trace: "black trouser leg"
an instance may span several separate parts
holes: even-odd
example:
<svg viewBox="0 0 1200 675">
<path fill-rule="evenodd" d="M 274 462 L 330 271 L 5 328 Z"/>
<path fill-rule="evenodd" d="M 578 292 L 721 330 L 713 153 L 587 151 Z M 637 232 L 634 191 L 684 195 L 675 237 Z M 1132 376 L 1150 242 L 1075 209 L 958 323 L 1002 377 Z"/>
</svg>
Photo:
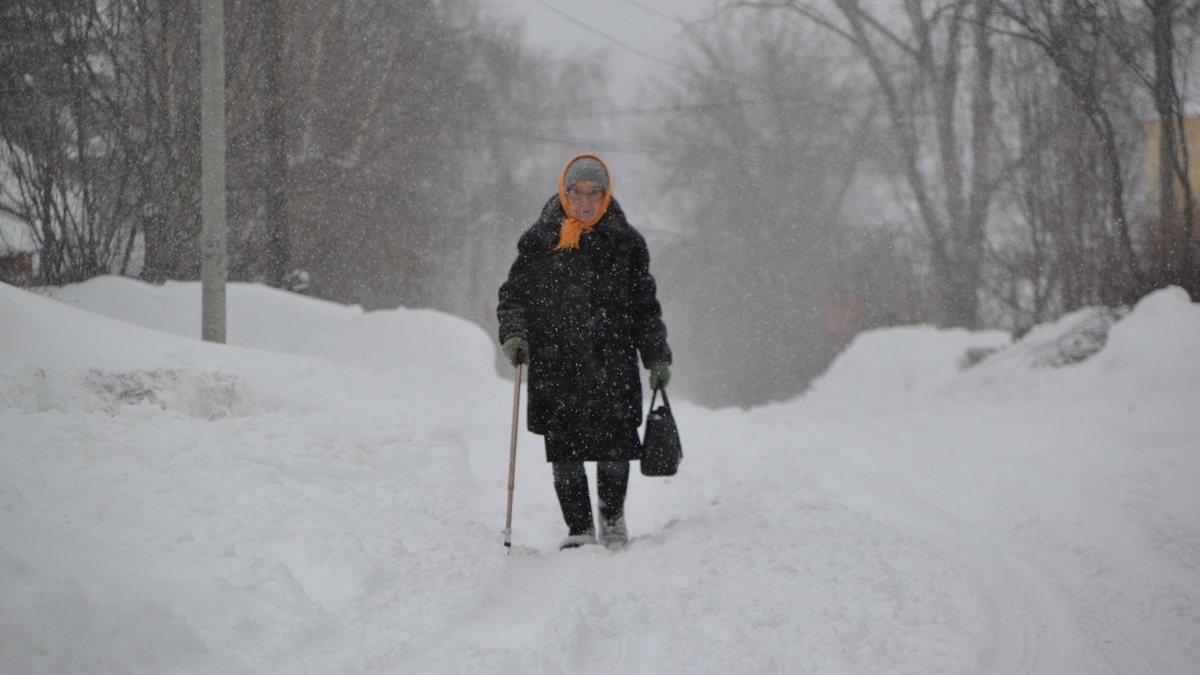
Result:
<svg viewBox="0 0 1200 675">
<path fill-rule="evenodd" d="M 572 462 L 560 463 L 552 463 L 555 488 L 563 515 L 571 536 L 595 533 L 594 524 L 586 473 L 582 462 Z"/>
<path fill-rule="evenodd" d="M 608 522 L 614 522 L 623 515 L 623 508 L 629 480 L 630 465 L 628 461 L 597 462 L 597 486 L 600 515 Z"/>
</svg>

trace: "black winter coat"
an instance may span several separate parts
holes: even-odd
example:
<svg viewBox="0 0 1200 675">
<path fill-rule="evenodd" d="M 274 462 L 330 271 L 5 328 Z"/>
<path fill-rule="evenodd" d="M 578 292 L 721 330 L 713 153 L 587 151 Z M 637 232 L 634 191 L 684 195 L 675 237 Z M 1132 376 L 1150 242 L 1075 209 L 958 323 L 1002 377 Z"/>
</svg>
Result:
<svg viewBox="0 0 1200 675">
<path fill-rule="evenodd" d="M 614 198 L 592 232 L 581 236 L 579 249 L 554 252 L 565 214 L 557 195 L 546 204 L 538 221 L 520 237 L 517 258 L 499 292 L 498 316 L 500 341 L 517 334 L 526 336 L 530 346 L 527 428 L 534 433 L 566 434 L 605 429 L 635 429 L 642 421 L 642 390 L 636 355 L 640 352 L 644 365 L 672 361 L 654 280 L 649 271 L 649 253 L 644 239 L 630 224 Z M 588 461 L 608 458 L 588 457 Z"/>
</svg>

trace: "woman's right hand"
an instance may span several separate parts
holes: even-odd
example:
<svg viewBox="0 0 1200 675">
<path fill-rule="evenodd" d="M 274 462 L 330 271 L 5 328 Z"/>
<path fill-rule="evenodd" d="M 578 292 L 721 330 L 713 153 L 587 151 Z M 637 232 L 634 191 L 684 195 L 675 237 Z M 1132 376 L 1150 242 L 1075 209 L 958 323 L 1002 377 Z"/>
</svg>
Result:
<svg viewBox="0 0 1200 675">
<path fill-rule="evenodd" d="M 529 362 L 529 344 L 525 337 L 521 335 L 512 335 L 507 338 L 502 345 L 502 351 L 510 363 L 515 366 Z"/>
</svg>

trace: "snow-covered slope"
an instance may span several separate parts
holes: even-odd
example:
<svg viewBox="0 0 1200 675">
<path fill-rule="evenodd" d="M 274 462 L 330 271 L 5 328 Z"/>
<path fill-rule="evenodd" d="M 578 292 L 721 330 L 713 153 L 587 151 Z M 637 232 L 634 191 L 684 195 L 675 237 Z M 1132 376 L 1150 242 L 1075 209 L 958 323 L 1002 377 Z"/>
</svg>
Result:
<svg viewBox="0 0 1200 675">
<path fill-rule="evenodd" d="M 512 385 L 494 375 L 491 337 L 460 319 L 429 311 L 364 312 L 250 285 L 230 285 L 230 347 L 199 343 L 197 284 L 154 286 L 109 277 L 53 291 L 54 301 L 0 284 L 0 671 L 19 673 L 429 673 L 793 673 L 1194 673 L 1200 644 L 1200 309 L 1174 288 L 1151 295 L 1114 325 L 1102 350 L 1084 362 L 1052 369 L 1027 356 L 1070 326 L 1045 326 L 1012 346 L 1005 335 L 909 328 L 862 334 L 802 399 L 752 410 L 712 410 L 675 402 L 687 455 L 679 476 L 669 479 L 633 478 L 627 510 L 633 543 L 624 551 L 555 549 L 564 532 L 538 436 L 520 435 L 512 554 L 502 547 Z M 965 349 L 1003 348 L 965 371 L 959 368 Z"/>
</svg>

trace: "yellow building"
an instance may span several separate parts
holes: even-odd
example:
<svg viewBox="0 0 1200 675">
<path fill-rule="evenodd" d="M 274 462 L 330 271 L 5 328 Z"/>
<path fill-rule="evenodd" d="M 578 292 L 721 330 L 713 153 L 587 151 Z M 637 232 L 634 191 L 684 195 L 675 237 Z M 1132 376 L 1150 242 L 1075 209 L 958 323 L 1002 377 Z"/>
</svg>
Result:
<svg viewBox="0 0 1200 675">
<path fill-rule="evenodd" d="M 1181 151 L 1187 152 L 1189 182 L 1194 198 L 1200 200 L 1200 117 L 1193 116 L 1184 118 Z M 1158 177 L 1160 158 L 1159 121 L 1144 123 L 1146 146 L 1146 181 L 1148 193 L 1156 213 L 1161 213 Z M 1183 192 L 1178 188 L 1176 194 L 1177 208 L 1183 209 Z M 1200 217 L 1194 225 L 1196 233 L 1200 236 Z"/>
</svg>

